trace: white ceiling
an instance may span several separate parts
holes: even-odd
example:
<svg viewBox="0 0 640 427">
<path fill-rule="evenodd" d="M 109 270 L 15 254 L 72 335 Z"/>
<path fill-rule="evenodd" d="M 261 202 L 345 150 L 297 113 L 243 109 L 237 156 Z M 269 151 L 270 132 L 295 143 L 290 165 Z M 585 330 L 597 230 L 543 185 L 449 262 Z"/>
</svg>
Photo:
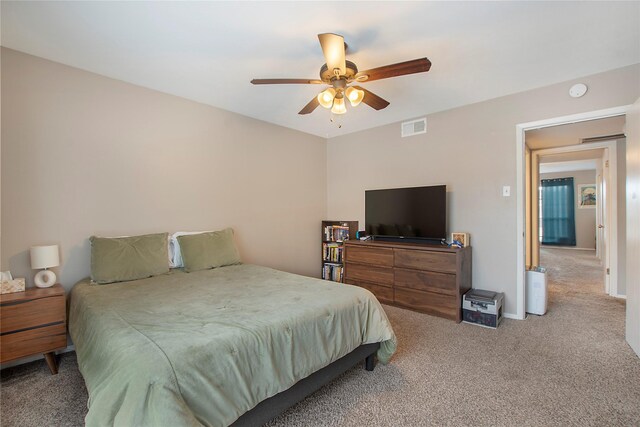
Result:
<svg viewBox="0 0 640 427">
<path fill-rule="evenodd" d="M 585 138 L 602 137 L 625 134 L 625 115 L 612 117 L 585 121 L 563 125 L 547 127 L 539 129 L 530 130 L 525 133 L 525 141 L 528 147 L 533 150 L 581 144 L 581 140 Z"/>
<path fill-rule="evenodd" d="M 640 2 L 240 2 L 1 2 L 1 42 L 3 46 L 115 78 L 323 137 L 330 137 L 407 119 L 640 62 Z M 349 45 L 347 56 L 362 70 L 426 56 L 433 62 L 431 72 L 366 83 L 365 87 L 391 102 L 390 106 L 378 112 L 363 104 L 341 117 L 341 129 L 329 121 L 330 112 L 321 108 L 306 116 L 296 114 L 323 87 L 318 85 L 253 86 L 248 82 L 253 78 L 316 78 L 324 61 L 316 34 L 325 32 L 342 34 Z"/>
<path fill-rule="evenodd" d="M 582 160 L 568 161 L 548 163 L 540 163 L 540 174 L 553 173 L 557 173 L 574 171 L 591 170 L 595 170 L 599 161 L 595 159 L 591 159 L 589 160 Z"/>
</svg>

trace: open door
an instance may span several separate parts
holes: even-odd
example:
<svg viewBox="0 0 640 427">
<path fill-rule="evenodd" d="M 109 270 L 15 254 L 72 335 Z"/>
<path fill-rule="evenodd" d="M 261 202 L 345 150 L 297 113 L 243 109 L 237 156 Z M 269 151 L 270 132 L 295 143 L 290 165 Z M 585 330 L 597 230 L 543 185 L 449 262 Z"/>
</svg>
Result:
<svg viewBox="0 0 640 427">
<path fill-rule="evenodd" d="M 627 113 L 626 124 L 627 149 L 626 154 L 627 175 L 626 188 L 627 216 L 627 252 L 626 275 L 627 279 L 626 324 L 626 340 L 639 357 L 640 355 L 640 264 L 637 260 L 640 260 L 640 97 Z"/>
</svg>

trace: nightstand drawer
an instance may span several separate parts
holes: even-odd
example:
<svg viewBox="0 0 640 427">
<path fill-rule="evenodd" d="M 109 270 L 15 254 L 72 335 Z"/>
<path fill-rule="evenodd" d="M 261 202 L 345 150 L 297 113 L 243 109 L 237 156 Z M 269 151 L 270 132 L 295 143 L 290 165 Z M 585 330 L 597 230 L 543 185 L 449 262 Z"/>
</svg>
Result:
<svg viewBox="0 0 640 427">
<path fill-rule="evenodd" d="M 0 336 L 0 358 L 2 362 L 13 360 L 22 357 L 40 353 L 45 353 L 64 348 L 67 346 L 66 327 L 65 322 L 59 324 L 32 329 L 20 332 L 11 333 Z"/>
<path fill-rule="evenodd" d="M 6 303 L 0 308 L 1 312 L 2 323 L 0 329 L 2 334 L 18 330 L 23 330 L 57 322 L 65 323 L 66 315 L 65 299 L 64 295 Z"/>
</svg>

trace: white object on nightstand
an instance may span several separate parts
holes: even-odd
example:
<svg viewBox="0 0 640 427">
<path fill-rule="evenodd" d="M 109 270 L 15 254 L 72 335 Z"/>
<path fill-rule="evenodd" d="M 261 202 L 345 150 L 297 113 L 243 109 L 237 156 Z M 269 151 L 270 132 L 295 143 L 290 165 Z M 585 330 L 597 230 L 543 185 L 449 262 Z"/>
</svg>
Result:
<svg viewBox="0 0 640 427">
<path fill-rule="evenodd" d="M 46 246 L 35 246 L 30 248 L 31 265 L 32 269 L 44 269 L 37 273 L 34 279 L 35 285 L 40 288 L 45 288 L 53 286 L 56 282 L 56 276 L 54 272 L 46 269 L 53 267 L 59 266 L 59 250 L 58 245 L 50 245 Z"/>
</svg>

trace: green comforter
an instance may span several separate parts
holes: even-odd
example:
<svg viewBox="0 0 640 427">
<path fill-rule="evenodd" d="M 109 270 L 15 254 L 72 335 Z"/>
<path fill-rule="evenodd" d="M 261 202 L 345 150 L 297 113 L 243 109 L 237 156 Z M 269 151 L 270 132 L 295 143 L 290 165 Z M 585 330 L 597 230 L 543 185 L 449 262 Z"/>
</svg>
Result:
<svg viewBox="0 0 640 427">
<path fill-rule="evenodd" d="M 396 347 L 395 336 L 385 313 L 372 294 L 361 288 L 319 280 L 252 265 L 239 265 L 190 273 L 177 270 L 165 275 L 128 282 L 105 285 L 90 284 L 88 279 L 78 283 L 70 293 L 69 331 L 76 347 L 79 367 L 89 390 L 87 425 L 156 426 L 207 425 L 226 427 L 261 401 L 278 393 L 365 343 L 382 342 L 377 356 L 382 363 L 388 362 Z"/>
</svg>

